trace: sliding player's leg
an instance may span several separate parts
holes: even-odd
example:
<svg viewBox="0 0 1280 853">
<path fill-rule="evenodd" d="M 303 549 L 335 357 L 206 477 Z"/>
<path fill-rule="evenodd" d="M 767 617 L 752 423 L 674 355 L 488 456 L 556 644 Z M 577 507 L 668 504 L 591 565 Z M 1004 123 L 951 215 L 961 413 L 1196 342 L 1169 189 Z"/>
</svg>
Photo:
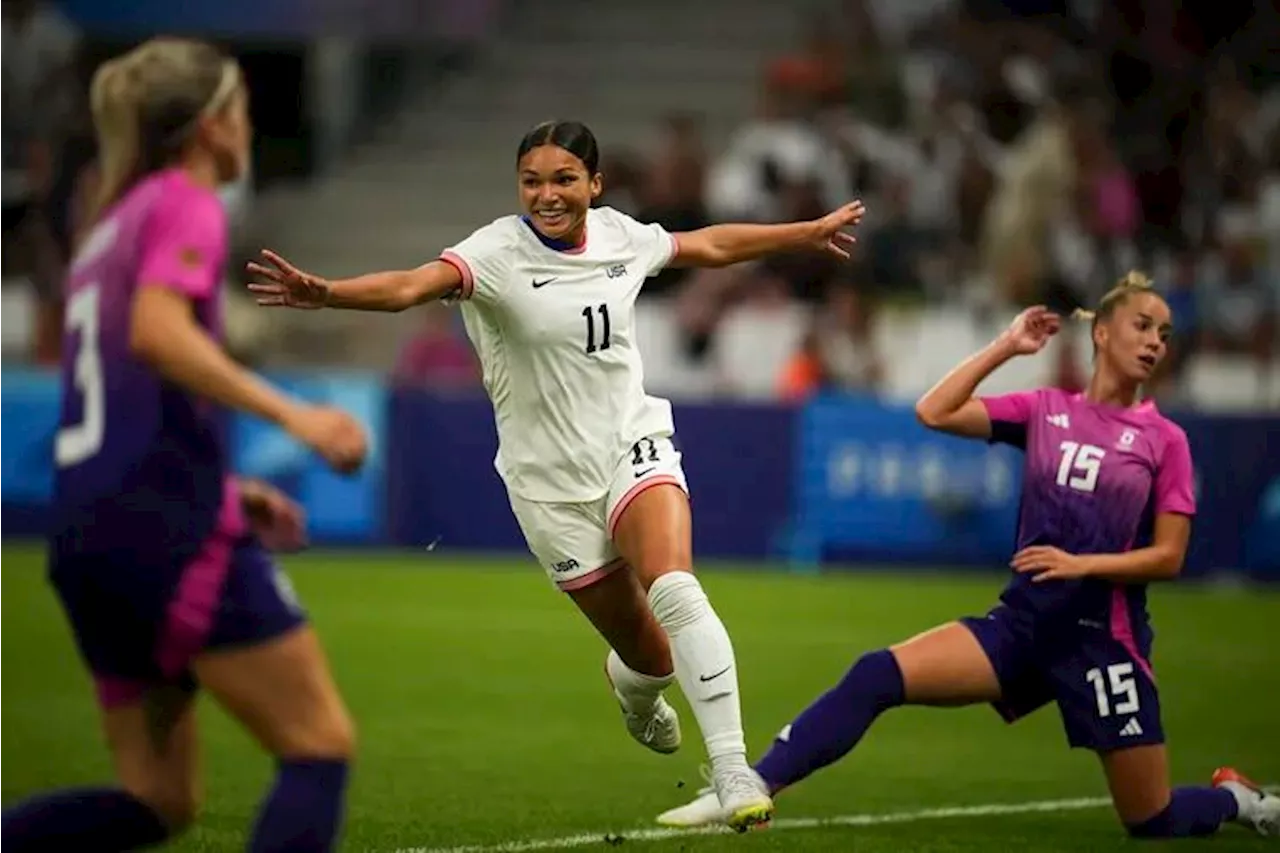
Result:
<svg viewBox="0 0 1280 853">
<path fill-rule="evenodd" d="M 1004 618 L 949 623 L 888 648 L 863 654 L 838 682 L 782 729 L 765 755 L 754 766 L 774 795 L 843 757 L 855 747 L 874 721 L 885 711 L 904 704 L 954 706 L 997 701 L 1007 719 L 1015 719 L 1046 703 L 1052 696 L 1044 687 L 1021 674 L 1021 658 L 1012 647 L 1016 634 Z M 700 826 L 725 820 L 712 792 L 704 789 L 694 801 L 658 816 L 659 823 L 671 826 Z M 1002 691 L 1000 673 L 1006 673 L 1010 690 Z"/>
<path fill-rule="evenodd" d="M 1099 754 L 1118 818 L 1134 838 L 1170 838 L 1203 836 L 1215 833 L 1223 823 L 1238 819 L 1266 834 L 1268 797 L 1233 771 L 1220 771 L 1212 786 L 1172 788 L 1161 717 L 1160 698 L 1150 660 L 1150 636 L 1123 639 L 1094 629 L 1076 629 L 1079 636 L 1072 639 L 1071 650 L 1048 667 L 1068 740 L 1073 747 L 1089 749 Z M 1272 823 L 1280 817 L 1280 802 L 1272 797 Z"/>
</svg>

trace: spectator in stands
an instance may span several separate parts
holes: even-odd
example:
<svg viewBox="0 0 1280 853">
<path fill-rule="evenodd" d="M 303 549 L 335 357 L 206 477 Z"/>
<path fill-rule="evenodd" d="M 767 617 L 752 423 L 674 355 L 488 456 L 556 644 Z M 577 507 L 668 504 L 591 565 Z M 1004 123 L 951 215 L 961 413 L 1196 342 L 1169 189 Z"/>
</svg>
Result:
<svg viewBox="0 0 1280 853">
<path fill-rule="evenodd" d="M 814 111 L 807 71 L 803 65 L 782 60 L 770 67 L 762 83 L 758 116 L 735 133 L 724 153 L 708 172 L 706 204 L 710 217 L 717 221 L 740 220 L 766 222 L 782 221 L 782 187 L 816 181 L 826 210 L 849 196 L 852 185 L 848 167 L 838 147 L 813 124 Z"/>
<path fill-rule="evenodd" d="M 1052 231 L 1071 210 L 1077 178 L 1073 133 L 1080 118 L 1081 97 L 1079 91 L 1069 90 L 1047 106 L 1014 145 L 1001 169 L 996 189 L 984 217 L 982 248 L 984 273 L 1005 299 L 1016 304 L 1027 304 L 1035 301 L 1050 272 L 1048 249 Z"/>
<path fill-rule="evenodd" d="M 710 224 L 703 198 L 706 168 L 706 155 L 700 129 L 694 117 L 686 114 L 670 114 L 662 123 L 659 145 L 647 164 L 640 196 L 640 206 L 637 218 L 644 222 L 656 222 L 673 233 L 696 230 Z M 671 291 L 689 278 L 691 270 L 668 268 L 646 282 L 643 292 L 648 295 L 657 295 Z"/>
<path fill-rule="evenodd" d="M 800 349 L 786 365 L 779 380 L 779 397 L 786 402 L 800 402 L 817 393 L 837 391 L 846 392 L 875 393 L 884 379 L 884 363 L 877 349 L 873 334 L 873 304 L 859 288 L 843 282 L 832 282 L 828 288 L 825 306 L 816 313 Z"/>
<path fill-rule="evenodd" d="M 60 146 L 76 104 L 80 85 L 75 73 L 80 34 L 52 5 L 38 0 L 5 0 L 2 9 L 3 43 L 0 51 L 2 108 L 3 186 L 3 218 L 5 273 L 25 276 L 34 288 L 37 306 L 35 354 L 38 361 L 54 361 L 58 357 L 61 327 L 60 286 L 64 257 L 57 231 L 59 210 L 50 210 L 50 201 L 65 203 L 52 193 L 62 187 L 59 181 Z"/>
<path fill-rule="evenodd" d="M 887 292 L 919 294 L 922 290 L 922 278 L 919 264 L 933 243 L 926 232 L 915 225 L 909 216 L 912 187 L 910 179 L 902 176 L 891 176 L 886 178 L 882 192 L 877 195 L 876 214 L 863 244 L 862 253 L 869 265 L 871 278 L 877 288 Z"/>
<path fill-rule="evenodd" d="M 418 327 L 402 349 L 394 369 L 393 378 L 399 384 L 458 390 L 479 387 L 480 374 L 473 350 L 455 328 L 455 312 L 440 304 L 431 304 L 422 307 Z"/>
<path fill-rule="evenodd" d="M 1257 244 L 1246 235 L 1226 234 L 1222 241 L 1221 261 L 1213 266 L 1204 283 L 1204 293 L 1201 303 L 1204 307 L 1202 344 L 1207 350 L 1222 353 L 1251 355 L 1264 367 L 1275 351 L 1276 319 L 1275 289 L 1262 275 L 1255 257 Z"/>
<path fill-rule="evenodd" d="M 1177 399 L 1183 392 L 1187 365 L 1197 350 L 1201 324 L 1198 291 L 1200 287 L 1200 256 L 1191 246 L 1183 246 L 1173 254 L 1168 270 L 1155 285 L 1177 319 L 1168 346 L 1168 354 L 1153 379 L 1150 391 L 1156 398 Z"/>
<path fill-rule="evenodd" d="M 633 151 L 618 148 L 606 155 L 602 161 L 602 172 L 605 177 L 604 190 L 592 206 L 609 206 L 633 216 L 638 213 L 641 207 L 645 180 L 642 158 Z"/>
</svg>

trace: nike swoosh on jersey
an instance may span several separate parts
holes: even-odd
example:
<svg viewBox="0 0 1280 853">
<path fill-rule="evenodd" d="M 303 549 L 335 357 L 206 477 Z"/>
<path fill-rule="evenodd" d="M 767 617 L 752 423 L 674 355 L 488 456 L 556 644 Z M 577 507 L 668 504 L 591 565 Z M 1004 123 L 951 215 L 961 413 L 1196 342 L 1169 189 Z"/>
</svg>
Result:
<svg viewBox="0 0 1280 853">
<path fill-rule="evenodd" d="M 541 281 L 537 280 L 536 278 L 532 280 L 532 287 L 536 289 L 540 288 L 558 279 L 556 277 L 552 277 Z"/>
</svg>

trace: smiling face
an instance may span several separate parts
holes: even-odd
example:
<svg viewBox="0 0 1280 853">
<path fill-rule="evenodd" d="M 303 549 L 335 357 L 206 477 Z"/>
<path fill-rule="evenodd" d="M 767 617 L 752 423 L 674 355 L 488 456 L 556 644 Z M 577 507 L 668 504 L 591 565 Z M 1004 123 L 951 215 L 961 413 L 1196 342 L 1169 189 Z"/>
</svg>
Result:
<svg viewBox="0 0 1280 853">
<path fill-rule="evenodd" d="M 557 145 L 549 143 L 530 148 L 518 161 L 517 168 L 521 204 L 536 229 L 545 237 L 555 240 L 577 243 L 582 239 L 587 214 L 592 202 L 603 191 L 600 174 L 591 174 L 585 163 L 573 153 Z"/>
<path fill-rule="evenodd" d="M 1108 316 L 1100 318 L 1095 327 L 1093 336 L 1100 370 L 1104 365 L 1119 377 L 1135 384 L 1141 384 L 1149 380 L 1167 353 L 1168 340 L 1172 333 L 1172 313 L 1165 300 L 1152 291 L 1132 293 L 1119 301 Z"/>
</svg>

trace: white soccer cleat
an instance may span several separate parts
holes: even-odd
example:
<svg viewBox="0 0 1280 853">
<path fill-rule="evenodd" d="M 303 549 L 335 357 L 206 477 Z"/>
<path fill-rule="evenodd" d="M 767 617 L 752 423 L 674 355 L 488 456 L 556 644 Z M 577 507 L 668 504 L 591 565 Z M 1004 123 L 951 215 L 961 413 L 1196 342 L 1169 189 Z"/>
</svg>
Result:
<svg viewBox="0 0 1280 853">
<path fill-rule="evenodd" d="M 677 712 L 664 697 L 659 696 L 651 714 L 640 714 L 629 711 L 623 705 L 622 709 L 627 730 L 637 742 L 654 751 L 663 754 L 675 753 L 681 745 L 681 730 Z"/>
<path fill-rule="evenodd" d="M 1232 768 L 1220 768 L 1213 774 L 1212 781 L 1213 786 L 1229 790 L 1236 798 L 1239 805 L 1237 821 L 1251 827 L 1262 836 L 1280 836 L 1280 797 L 1267 792 Z"/>
<path fill-rule="evenodd" d="M 663 812 L 657 818 L 657 823 L 667 827 L 684 828 L 693 828 L 727 823 L 729 814 L 722 806 L 714 787 L 708 786 L 699 790 L 697 798 L 687 804 Z"/>
<path fill-rule="evenodd" d="M 739 832 L 766 825 L 773 819 L 774 805 L 766 784 L 760 776 L 749 766 L 716 773 L 713 783 L 723 810 L 726 814 L 725 823 Z"/>
<path fill-rule="evenodd" d="M 678 828 L 694 828 L 715 825 L 728 825 L 740 831 L 756 826 L 766 824 L 771 820 L 774 807 L 763 780 L 750 768 L 725 772 L 718 785 L 714 783 L 701 788 L 693 801 L 660 814 L 656 820 L 661 825 Z M 705 765 L 701 770 L 704 779 L 711 775 Z"/>
</svg>

